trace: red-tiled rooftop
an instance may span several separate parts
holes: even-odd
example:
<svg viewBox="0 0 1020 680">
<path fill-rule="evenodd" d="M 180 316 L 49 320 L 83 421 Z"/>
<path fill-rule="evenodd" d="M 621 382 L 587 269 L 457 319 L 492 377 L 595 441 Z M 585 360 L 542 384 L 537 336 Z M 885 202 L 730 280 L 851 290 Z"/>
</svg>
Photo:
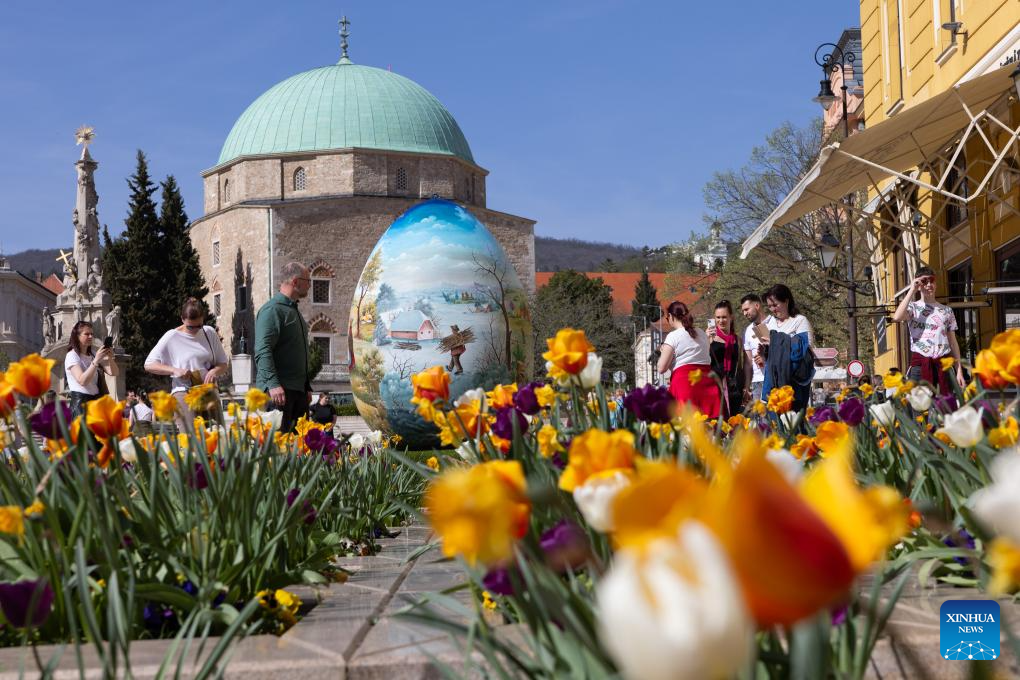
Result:
<svg viewBox="0 0 1020 680">
<path fill-rule="evenodd" d="M 668 274 L 660 272 L 649 272 L 649 279 L 656 289 L 659 301 L 666 305 L 671 301 L 678 300 L 690 306 L 694 305 L 714 282 L 718 275 L 714 273 L 702 274 Z M 642 275 L 638 272 L 583 272 L 589 279 L 600 278 L 612 289 L 614 314 L 627 315 L 631 313 L 636 286 Z M 556 272 L 536 272 L 536 289 L 546 285 Z M 690 287 L 694 287 L 696 292 L 691 292 Z"/>
</svg>

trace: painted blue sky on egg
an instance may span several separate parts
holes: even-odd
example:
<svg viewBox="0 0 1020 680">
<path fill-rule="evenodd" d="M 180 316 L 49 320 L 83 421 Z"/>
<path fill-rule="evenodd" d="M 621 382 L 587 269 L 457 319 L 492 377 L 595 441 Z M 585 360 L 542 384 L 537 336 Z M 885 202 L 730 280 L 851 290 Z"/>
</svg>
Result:
<svg viewBox="0 0 1020 680">
<path fill-rule="evenodd" d="M 506 256 L 496 240 L 476 218 L 463 208 L 451 202 L 442 200 L 430 200 L 407 211 L 390 226 L 375 248 L 382 251 L 382 271 L 381 281 L 389 284 L 398 292 L 408 292 L 439 283 L 469 287 L 479 280 L 478 261 L 494 257 L 506 263 Z"/>
</svg>

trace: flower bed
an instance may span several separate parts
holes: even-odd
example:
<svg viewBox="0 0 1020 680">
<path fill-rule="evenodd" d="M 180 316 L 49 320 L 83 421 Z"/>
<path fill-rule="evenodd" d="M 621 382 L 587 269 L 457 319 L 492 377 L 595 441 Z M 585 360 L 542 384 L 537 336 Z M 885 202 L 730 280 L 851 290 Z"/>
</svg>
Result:
<svg viewBox="0 0 1020 680">
<path fill-rule="evenodd" d="M 0 383 L 0 414 L 7 424 L 7 438 L 18 432 L 26 442 L 16 450 L 14 441 L 1 442 L 7 457 L 0 471 L 0 605 L 5 624 L 0 630 L 0 646 L 62 642 L 94 644 L 108 672 L 114 672 L 132 641 L 149 638 L 201 639 L 219 635 L 215 651 L 222 653 L 231 639 L 254 632 L 281 632 L 295 622 L 302 604 L 286 586 L 323 583 L 345 577 L 332 563 L 340 555 L 370 553 L 387 525 L 400 524 L 420 501 L 421 479 L 390 461 L 377 440 L 364 440 L 357 450 L 304 420 L 295 435 L 280 435 L 272 416 L 261 412 L 265 396 L 252 389 L 246 407 L 231 411 L 232 425 L 196 420 L 184 435 L 138 439 L 129 435 L 122 404 L 105 397 L 89 403 L 86 417 L 74 420 L 62 402 L 39 403 L 49 388 L 50 362 L 33 355 L 10 366 Z M 152 398 L 157 417 L 173 418 L 173 398 L 157 393 Z M 208 396 L 199 388 L 188 399 L 197 406 Z"/>
<path fill-rule="evenodd" d="M 611 403 L 587 367 L 599 360 L 582 332 L 566 328 L 548 341 L 549 384 L 501 385 L 490 391 L 472 390 L 451 402 L 448 375 L 438 366 L 413 377 L 415 405 L 464 460 L 445 458 L 429 468 L 408 461 L 404 464 L 429 478 L 425 514 L 442 541 L 443 554 L 461 560 L 474 597 L 474 617 L 466 624 L 453 623 L 456 603 L 437 596 L 407 614 L 461 634 L 505 677 L 599 677 L 620 673 L 629 678 L 725 677 L 741 673 L 764 677 L 861 677 L 906 579 L 982 588 L 995 595 L 1020 586 L 1020 452 L 1017 443 L 1017 403 L 997 391 L 1020 382 L 1020 329 L 999 335 L 974 363 L 975 382 L 946 398 L 935 398 L 932 385 L 903 383 L 903 376 L 886 376 L 889 400 L 871 390 L 840 394 L 838 406 L 793 413 L 791 389 L 777 389 L 748 413 L 722 421 L 676 409 L 665 389 L 651 386 L 631 392 L 610 427 Z M 524 644 L 506 644 L 482 613 L 491 610 L 524 634 Z M 872 584 L 867 597 L 857 597 L 854 585 L 865 575 Z"/>
</svg>

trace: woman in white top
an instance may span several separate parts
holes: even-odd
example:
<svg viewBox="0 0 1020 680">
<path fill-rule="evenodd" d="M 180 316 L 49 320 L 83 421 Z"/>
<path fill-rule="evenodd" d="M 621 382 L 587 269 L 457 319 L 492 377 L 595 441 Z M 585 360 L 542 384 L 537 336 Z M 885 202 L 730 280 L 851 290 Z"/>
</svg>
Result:
<svg viewBox="0 0 1020 680">
<path fill-rule="evenodd" d="M 85 413 L 87 402 L 99 398 L 101 374 L 116 375 L 116 363 L 111 361 L 113 349 L 105 346 L 93 354 L 93 325 L 87 321 L 77 321 L 71 330 L 65 361 L 65 371 L 72 417 L 76 417 Z"/>
<path fill-rule="evenodd" d="M 680 404 L 689 403 L 702 413 L 711 418 L 719 417 L 721 399 L 719 387 L 712 374 L 708 334 L 694 327 L 693 317 L 685 304 L 675 300 L 667 308 L 666 321 L 673 329 L 666 337 L 661 347 L 657 367 L 660 373 L 671 373 L 669 391 Z"/>
<path fill-rule="evenodd" d="M 961 361 L 961 353 L 956 334 L 958 328 L 956 318 L 952 309 L 936 301 L 936 279 L 934 270 L 925 266 L 917 269 L 909 290 L 898 306 L 893 316 L 895 322 L 906 323 L 910 337 L 911 358 L 907 374 L 908 379 L 916 383 L 923 380 L 939 388 L 940 394 L 953 394 L 953 388 L 947 371 L 941 367 L 941 359 L 952 357 L 955 368 L 955 379 L 962 389 L 966 384 Z M 914 299 L 914 294 L 919 294 L 919 300 Z"/>
<path fill-rule="evenodd" d="M 790 336 L 791 340 L 786 355 L 780 356 L 771 346 L 771 340 L 761 340 L 762 346 L 766 348 L 768 354 L 762 396 L 766 401 L 772 389 L 789 385 L 794 389 L 793 411 L 799 411 L 809 405 L 811 383 L 814 373 L 814 356 L 809 351 L 814 345 L 813 329 L 807 318 L 799 312 L 791 290 L 783 284 L 775 284 L 765 294 L 765 301 L 772 317 L 772 324 L 767 325 L 770 330 Z M 784 376 L 784 379 L 776 380 L 777 375 Z M 779 367 L 780 362 L 786 365 Z"/>
<path fill-rule="evenodd" d="M 190 387 L 204 383 L 213 383 L 226 372 L 228 359 L 214 328 L 204 325 L 206 315 L 204 305 L 195 298 L 189 298 L 183 305 L 181 313 L 182 324 L 164 334 L 145 360 L 144 368 L 149 373 L 171 377 L 171 392 L 178 401 L 178 426 L 190 425 L 194 415 L 184 402 L 184 396 Z"/>
</svg>

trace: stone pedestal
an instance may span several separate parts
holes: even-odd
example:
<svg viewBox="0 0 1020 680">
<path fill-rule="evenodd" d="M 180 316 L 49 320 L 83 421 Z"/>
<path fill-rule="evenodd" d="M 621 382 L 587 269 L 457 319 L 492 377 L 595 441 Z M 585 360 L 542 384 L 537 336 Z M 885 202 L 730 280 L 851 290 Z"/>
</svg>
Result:
<svg viewBox="0 0 1020 680">
<path fill-rule="evenodd" d="M 233 382 L 233 387 L 236 394 L 241 395 L 247 392 L 253 381 L 254 375 L 253 373 L 254 365 L 253 357 L 248 354 L 236 354 L 231 356 L 231 370 Z"/>
<path fill-rule="evenodd" d="M 115 376 L 105 376 L 109 395 L 113 398 L 118 401 L 125 399 L 127 390 L 126 375 L 129 360 L 131 355 L 127 354 L 122 348 L 114 348 L 114 361 L 118 370 Z"/>
</svg>

